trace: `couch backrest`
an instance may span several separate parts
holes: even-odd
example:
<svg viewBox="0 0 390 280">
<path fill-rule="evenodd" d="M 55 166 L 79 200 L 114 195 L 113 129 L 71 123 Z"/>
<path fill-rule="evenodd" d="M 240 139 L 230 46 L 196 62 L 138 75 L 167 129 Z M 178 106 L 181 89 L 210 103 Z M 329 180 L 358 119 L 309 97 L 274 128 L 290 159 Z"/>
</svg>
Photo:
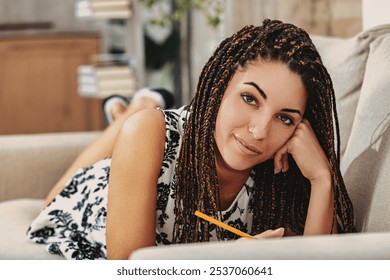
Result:
<svg viewBox="0 0 390 280">
<path fill-rule="evenodd" d="M 0 158 L 2 164 L 0 170 L 0 202 L 6 200 L 21 198 L 44 198 L 50 190 L 70 165 L 71 163 L 80 152 L 99 135 L 99 132 L 65 132 L 61 133 L 34 134 L 18 135 L 4 135 L 0 136 Z"/>
<path fill-rule="evenodd" d="M 341 142 L 341 153 L 342 157 L 341 168 L 348 191 L 354 204 L 356 226 L 359 231 L 367 232 L 390 231 L 390 25 L 383 25 L 363 32 L 352 38 L 344 39 L 313 36 L 313 40 L 322 56 L 333 81 L 337 99 L 337 105 L 340 124 Z"/>
</svg>

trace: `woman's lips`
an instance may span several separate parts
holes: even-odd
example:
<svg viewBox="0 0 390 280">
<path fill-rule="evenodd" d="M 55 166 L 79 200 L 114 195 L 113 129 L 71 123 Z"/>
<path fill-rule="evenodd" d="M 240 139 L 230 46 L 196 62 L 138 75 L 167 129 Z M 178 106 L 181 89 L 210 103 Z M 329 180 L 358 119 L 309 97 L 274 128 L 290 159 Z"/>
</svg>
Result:
<svg viewBox="0 0 390 280">
<path fill-rule="evenodd" d="M 261 154 L 262 152 L 260 149 L 255 146 L 249 143 L 240 137 L 236 135 L 234 136 L 237 141 L 238 145 L 240 149 L 240 150 L 249 155 L 253 155 L 252 156 Z"/>
</svg>

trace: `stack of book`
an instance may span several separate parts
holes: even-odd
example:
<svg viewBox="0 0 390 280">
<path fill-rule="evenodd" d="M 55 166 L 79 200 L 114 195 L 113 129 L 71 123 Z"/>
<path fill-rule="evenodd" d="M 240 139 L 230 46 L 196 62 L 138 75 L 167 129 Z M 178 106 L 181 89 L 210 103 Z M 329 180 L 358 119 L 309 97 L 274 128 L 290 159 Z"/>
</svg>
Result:
<svg viewBox="0 0 390 280">
<path fill-rule="evenodd" d="M 127 19 L 131 17 L 131 13 L 130 0 L 78 0 L 76 3 L 76 7 L 75 12 L 76 16 L 82 18 L 91 18 L 114 19 Z"/>
<path fill-rule="evenodd" d="M 130 98 L 136 90 L 137 88 L 136 78 L 133 69 L 127 65 L 104 65 L 100 66 L 86 65 L 82 65 L 78 67 L 78 91 L 80 96 L 87 97 L 99 98 L 103 99 L 111 95 L 118 94 Z"/>
</svg>

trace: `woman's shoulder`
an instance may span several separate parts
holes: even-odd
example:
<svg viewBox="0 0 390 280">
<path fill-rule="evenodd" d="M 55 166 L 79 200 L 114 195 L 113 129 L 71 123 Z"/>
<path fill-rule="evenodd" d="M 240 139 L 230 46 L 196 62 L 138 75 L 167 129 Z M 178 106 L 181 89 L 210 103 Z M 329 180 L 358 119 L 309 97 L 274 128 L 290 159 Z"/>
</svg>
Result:
<svg viewBox="0 0 390 280">
<path fill-rule="evenodd" d="M 144 134 L 150 136 L 148 137 L 153 137 L 157 136 L 161 134 L 165 131 L 165 120 L 163 114 L 159 110 L 151 109 L 144 109 L 134 114 L 127 119 L 123 125 L 121 130 L 123 134 L 124 133 L 135 134 L 140 135 Z"/>
<path fill-rule="evenodd" d="M 165 142 L 165 137 L 162 138 L 163 135 L 169 135 L 176 132 L 182 136 L 183 128 L 188 116 L 188 106 L 184 106 L 177 109 L 162 110 L 160 109 L 145 109 L 134 114 L 127 119 L 122 127 L 122 133 L 141 135 L 147 135 L 152 138 L 155 137 L 159 139 L 163 139 Z"/>
</svg>

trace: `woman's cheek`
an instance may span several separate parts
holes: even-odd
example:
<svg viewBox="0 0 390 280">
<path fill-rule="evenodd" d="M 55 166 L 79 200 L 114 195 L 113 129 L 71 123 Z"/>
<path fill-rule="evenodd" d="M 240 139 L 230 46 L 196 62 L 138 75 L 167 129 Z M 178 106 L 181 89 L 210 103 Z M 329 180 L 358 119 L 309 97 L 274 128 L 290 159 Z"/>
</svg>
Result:
<svg viewBox="0 0 390 280">
<path fill-rule="evenodd" d="M 272 156 L 271 154 L 270 158 L 274 158 L 275 153 L 290 140 L 293 134 L 293 130 L 292 132 L 288 131 L 289 132 L 280 132 L 276 134 L 273 138 L 274 139 L 271 143 L 272 146 L 270 150 L 271 150 Z"/>
</svg>

